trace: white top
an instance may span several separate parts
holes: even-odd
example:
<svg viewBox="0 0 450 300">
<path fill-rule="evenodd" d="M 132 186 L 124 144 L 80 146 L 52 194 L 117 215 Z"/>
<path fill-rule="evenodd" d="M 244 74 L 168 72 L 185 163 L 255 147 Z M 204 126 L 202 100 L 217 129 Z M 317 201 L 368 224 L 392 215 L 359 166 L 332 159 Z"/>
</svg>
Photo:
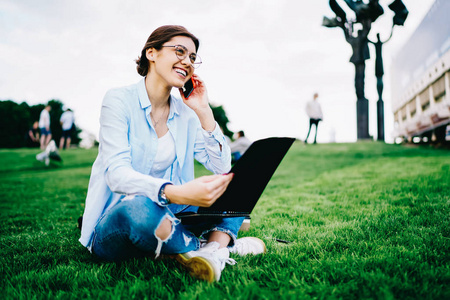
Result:
<svg viewBox="0 0 450 300">
<path fill-rule="evenodd" d="M 175 160 L 176 156 L 175 143 L 173 138 L 169 131 L 165 135 L 160 138 L 158 138 L 158 142 L 157 151 L 155 156 L 153 165 L 149 175 L 158 178 L 163 178 L 165 174 L 167 169 L 172 165 Z"/>
<path fill-rule="evenodd" d="M 50 117 L 49 112 L 45 109 L 43 109 L 40 114 L 39 124 L 39 128 L 49 128 L 50 126 Z"/>
<path fill-rule="evenodd" d="M 236 140 L 230 144 L 231 151 L 232 153 L 237 152 L 239 152 L 242 156 L 248 148 L 249 148 L 252 143 L 247 137 L 243 136 L 244 137 L 240 137 Z"/>
<path fill-rule="evenodd" d="M 306 108 L 306 112 L 309 118 L 314 119 L 323 119 L 323 115 L 320 104 L 319 103 L 317 100 L 311 100 L 307 103 Z"/>
<path fill-rule="evenodd" d="M 74 114 L 72 111 L 66 110 L 61 116 L 60 121 L 62 124 L 62 129 L 65 131 L 70 130 L 72 127 L 74 120 Z"/>
</svg>

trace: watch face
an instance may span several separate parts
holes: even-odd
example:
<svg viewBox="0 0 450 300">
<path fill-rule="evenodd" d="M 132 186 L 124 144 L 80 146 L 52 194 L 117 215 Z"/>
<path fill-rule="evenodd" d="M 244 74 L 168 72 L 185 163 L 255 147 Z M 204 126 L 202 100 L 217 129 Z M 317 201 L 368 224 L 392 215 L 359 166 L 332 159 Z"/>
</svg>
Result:
<svg viewBox="0 0 450 300">
<path fill-rule="evenodd" d="M 159 198 L 161 199 L 158 199 L 162 202 L 164 202 L 164 204 L 169 204 L 169 202 L 166 196 L 165 191 L 165 187 L 166 186 L 162 187 L 159 194 Z"/>
<path fill-rule="evenodd" d="M 165 184 L 161 187 L 161 188 L 159 192 L 159 201 L 163 203 L 164 204 L 170 204 L 170 200 L 167 197 L 165 193 L 165 189 L 166 185 L 170 184 L 172 183 L 167 183 Z"/>
</svg>

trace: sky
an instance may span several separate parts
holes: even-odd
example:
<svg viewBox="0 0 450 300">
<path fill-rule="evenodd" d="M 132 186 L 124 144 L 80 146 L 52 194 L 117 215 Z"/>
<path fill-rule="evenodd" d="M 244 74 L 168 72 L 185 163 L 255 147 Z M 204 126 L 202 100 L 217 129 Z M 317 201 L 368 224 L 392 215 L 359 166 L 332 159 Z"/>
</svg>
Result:
<svg viewBox="0 0 450 300">
<path fill-rule="evenodd" d="M 309 120 L 305 112 L 305 104 L 318 92 L 325 119 L 319 125 L 318 142 L 356 142 L 356 97 L 354 89 L 354 66 L 349 61 L 351 50 L 340 28 L 328 28 L 321 26 L 323 16 L 335 17 L 326 0 L 209 0 L 183 1 L 121 0 L 0 0 L 0 100 L 12 100 L 19 103 L 26 101 L 29 105 L 43 104 L 52 99 L 58 99 L 75 112 L 76 126 L 98 137 L 101 102 L 107 90 L 136 83 L 142 78 L 136 71 L 135 61 L 151 32 L 159 26 L 169 24 L 183 25 L 201 40 L 199 52 L 204 64 L 195 72 L 205 81 L 211 104 L 223 106 L 230 121 L 228 128 L 234 131 L 243 130 L 251 140 L 274 136 L 288 136 L 304 139 L 308 130 Z M 410 12 L 404 26 L 396 26 L 391 40 L 383 46 L 384 68 L 385 134 L 387 142 L 392 142 L 393 120 L 391 102 L 389 69 L 392 60 L 426 15 L 434 0 L 402 0 Z M 369 101 L 369 133 L 376 137 L 376 102 L 378 98 L 374 73 L 375 52 L 371 46 L 371 59 L 366 62 L 366 97 Z M 372 26 L 369 38 L 375 41 L 377 32 L 384 41 L 390 34 L 393 12 L 387 7 L 392 1 L 379 0 L 385 12 Z M 351 17 L 352 13 L 342 0 L 337 1 Z"/>
</svg>

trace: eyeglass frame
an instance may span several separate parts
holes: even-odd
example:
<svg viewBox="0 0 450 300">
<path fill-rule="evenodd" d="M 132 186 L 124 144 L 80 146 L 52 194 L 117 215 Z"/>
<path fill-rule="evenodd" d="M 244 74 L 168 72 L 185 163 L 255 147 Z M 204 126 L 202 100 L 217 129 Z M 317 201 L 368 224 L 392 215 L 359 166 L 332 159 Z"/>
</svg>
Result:
<svg viewBox="0 0 450 300">
<path fill-rule="evenodd" d="M 200 67 L 202 63 L 201 57 L 196 53 L 194 52 L 189 52 L 187 48 L 185 46 L 181 45 L 164 45 L 160 47 L 170 47 L 175 48 L 175 54 L 177 58 L 181 61 L 185 59 L 187 57 L 189 57 L 190 63 L 194 69 L 196 69 Z M 179 47 L 183 49 L 184 49 L 187 54 L 184 57 L 180 58 L 177 53 L 176 48 Z M 191 54 L 195 54 L 196 58 L 195 62 L 193 63 L 191 58 L 190 55 Z M 199 62 L 196 61 L 199 60 Z"/>
</svg>

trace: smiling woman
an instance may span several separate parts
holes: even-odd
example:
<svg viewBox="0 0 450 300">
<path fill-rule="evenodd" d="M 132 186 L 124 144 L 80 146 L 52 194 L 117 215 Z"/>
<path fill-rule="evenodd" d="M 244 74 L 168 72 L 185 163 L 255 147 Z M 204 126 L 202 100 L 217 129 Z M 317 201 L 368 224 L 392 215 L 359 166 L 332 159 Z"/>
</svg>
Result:
<svg viewBox="0 0 450 300">
<path fill-rule="evenodd" d="M 209 207 L 224 193 L 234 174 L 227 174 L 231 166 L 230 150 L 211 110 L 205 84 L 193 71 L 202 63 L 198 54 L 199 40 L 183 26 L 161 26 L 151 34 L 141 52 L 141 56 L 136 60 L 138 73 L 144 78 L 137 84 L 108 91 L 103 101 L 100 120 L 99 153 L 92 170 L 83 218 L 80 242 L 96 255 L 106 260 L 117 261 L 138 257 L 151 256 L 157 257 L 161 254 L 177 254 L 176 259 L 198 278 L 210 281 L 218 280 L 226 263 L 234 263 L 229 257 L 230 252 L 242 255 L 264 253 L 265 247 L 264 242 L 256 238 L 236 238 L 244 218 L 222 218 L 210 222 L 185 226 L 176 217 L 176 213 L 194 211 L 201 207 Z M 170 95 L 172 88 L 181 88 L 191 78 L 194 82 L 195 87 L 188 100 L 180 93 L 181 99 Z M 205 176 L 194 179 L 194 158 L 216 175 Z M 207 239 L 202 245 L 199 238 Z"/>
</svg>

